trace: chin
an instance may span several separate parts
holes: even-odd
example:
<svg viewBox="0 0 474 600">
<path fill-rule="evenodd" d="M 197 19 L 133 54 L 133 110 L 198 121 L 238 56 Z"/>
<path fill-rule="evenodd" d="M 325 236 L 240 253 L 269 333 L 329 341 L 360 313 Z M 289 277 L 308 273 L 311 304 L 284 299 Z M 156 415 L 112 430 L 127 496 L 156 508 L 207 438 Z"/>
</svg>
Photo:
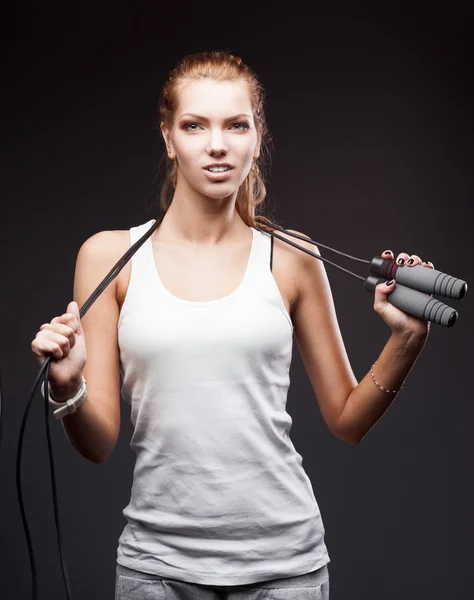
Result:
<svg viewBox="0 0 474 600">
<path fill-rule="evenodd" d="M 202 194 L 208 197 L 216 199 L 220 199 L 229 197 L 233 195 L 237 192 L 238 188 L 235 188 L 235 186 L 231 186 L 219 184 L 212 184 L 205 189 L 199 190 Z"/>
</svg>

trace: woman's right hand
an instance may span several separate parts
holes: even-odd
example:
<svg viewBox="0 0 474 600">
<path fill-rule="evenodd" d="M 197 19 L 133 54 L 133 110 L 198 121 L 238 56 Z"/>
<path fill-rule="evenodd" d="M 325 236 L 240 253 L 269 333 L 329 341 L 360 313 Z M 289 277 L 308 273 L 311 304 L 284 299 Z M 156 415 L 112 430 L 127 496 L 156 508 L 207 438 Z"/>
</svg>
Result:
<svg viewBox="0 0 474 600">
<path fill-rule="evenodd" d="M 81 381 L 82 372 L 87 360 L 85 337 L 81 325 L 79 310 L 77 303 L 73 301 L 67 305 L 67 312 L 60 316 L 53 318 L 50 323 L 42 324 L 31 345 L 33 353 L 37 355 L 41 366 L 48 356 L 52 356 L 49 374 L 49 381 L 52 397 L 56 399 L 55 392 L 68 391 L 75 382 Z"/>
</svg>

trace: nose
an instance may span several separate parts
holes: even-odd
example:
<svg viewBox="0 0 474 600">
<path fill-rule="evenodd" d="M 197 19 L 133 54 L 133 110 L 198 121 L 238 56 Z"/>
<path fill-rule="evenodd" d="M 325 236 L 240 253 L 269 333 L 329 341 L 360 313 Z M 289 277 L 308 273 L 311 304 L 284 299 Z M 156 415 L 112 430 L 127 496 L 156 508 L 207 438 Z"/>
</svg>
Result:
<svg viewBox="0 0 474 600">
<path fill-rule="evenodd" d="M 220 130 L 215 129 L 211 132 L 208 146 L 207 150 L 210 155 L 219 155 L 226 154 L 228 151 L 227 145 L 226 145 L 223 134 Z"/>
</svg>

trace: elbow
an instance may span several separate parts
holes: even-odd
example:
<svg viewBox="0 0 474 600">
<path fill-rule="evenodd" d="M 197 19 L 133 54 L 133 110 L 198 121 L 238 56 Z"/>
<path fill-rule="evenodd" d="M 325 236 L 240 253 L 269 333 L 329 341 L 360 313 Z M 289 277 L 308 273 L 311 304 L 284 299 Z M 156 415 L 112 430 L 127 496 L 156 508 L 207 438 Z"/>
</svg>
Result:
<svg viewBox="0 0 474 600">
<path fill-rule="evenodd" d="M 89 461 L 95 464 L 101 464 L 105 463 L 108 459 L 108 457 L 86 457 Z"/>
<path fill-rule="evenodd" d="M 108 461 L 112 454 L 115 448 L 115 442 L 105 453 L 92 455 L 93 456 L 87 456 L 86 458 L 92 462 L 96 464 L 102 464 Z"/>
<path fill-rule="evenodd" d="M 343 436 L 339 434 L 334 433 L 335 436 L 339 439 L 350 444 L 355 445 L 359 444 L 361 440 L 355 439 L 356 438 L 351 438 L 347 436 Z"/>
<path fill-rule="evenodd" d="M 88 461 L 95 464 L 100 464 L 104 463 L 108 460 L 109 456 L 109 455 L 105 456 L 101 456 L 94 454 L 85 453 L 78 450 L 79 454 Z"/>
<path fill-rule="evenodd" d="M 106 462 L 112 453 L 115 446 L 115 443 L 110 449 L 107 453 L 102 453 L 86 451 L 82 448 L 72 439 L 68 437 L 68 439 L 76 451 L 84 458 L 90 462 L 97 464 L 101 464 Z"/>
<path fill-rule="evenodd" d="M 343 429 L 339 427 L 340 428 L 333 428 L 332 431 L 333 435 L 339 439 L 350 444 L 355 445 L 359 444 L 362 439 L 355 435 L 346 428 Z"/>
<path fill-rule="evenodd" d="M 348 419 L 344 418 L 344 414 L 342 413 L 336 423 L 331 428 L 332 433 L 338 438 L 350 444 L 355 445 L 359 444 L 362 440 L 362 436 L 359 435 L 359 432 L 355 431 L 353 427 Z"/>
<path fill-rule="evenodd" d="M 97 464 L 102 464 L 106 462 L 112 454 L 116 444 L 111 445 L 106 451 L 102 447 L 100 451 L 95 450 L 91 452 L 89 448 L 88 451 L 86 451 L 75 444 L 73 440 L 70 440 L 72 444 L 78 453 L 84 458 L 90 462 Z"/>
<path fill-rule="evenodd" d="M 83 456 L 91 462 L 95 464 L 102 464 L 108 461 L 113 451 L 113 448 L 110 452 L 105 455 L 101 455 Z"/>
</svg>

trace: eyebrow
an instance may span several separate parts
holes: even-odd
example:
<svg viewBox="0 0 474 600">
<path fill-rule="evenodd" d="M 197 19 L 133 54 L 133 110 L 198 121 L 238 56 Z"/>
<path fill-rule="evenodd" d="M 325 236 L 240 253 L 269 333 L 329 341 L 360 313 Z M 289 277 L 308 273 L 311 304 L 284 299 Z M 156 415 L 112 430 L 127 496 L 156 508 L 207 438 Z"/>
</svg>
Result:
<svg viewBox="0 0 474 600">
<path fill-rule="evenodd" d="M 180 117 L 180 118 L 189 117 L 208 122 L 210 120 L 205 117 L 200 115 L 199 115 L 191 113 L 183 113 Z M 252 118 L 251 116 L 245 113 L 242 113 L 237 115 L 224 119 L 224 121 L 231 121 L 246 117 L 250 119 Z"/>
</svg>

